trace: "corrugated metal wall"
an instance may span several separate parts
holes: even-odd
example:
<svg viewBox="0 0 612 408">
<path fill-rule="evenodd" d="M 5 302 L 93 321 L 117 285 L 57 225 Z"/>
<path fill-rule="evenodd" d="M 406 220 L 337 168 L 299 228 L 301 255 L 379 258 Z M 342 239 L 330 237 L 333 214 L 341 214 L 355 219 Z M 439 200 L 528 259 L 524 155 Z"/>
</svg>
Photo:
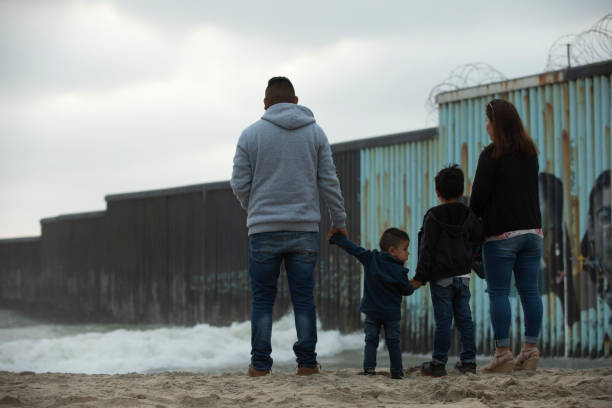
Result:
<svg viewBox="0 0 612 408">
<path fill-rule="evenodd" d="M 104 262 L 106 253 L 105 212 L 91 212 L 42 220 L 41 225 L 42 233 L 40 243 L 40 273 L 33 283 L 35 287 L 35 302 L 37 309 L 45 308 L 50 314 L 63 315 L 73 315 L 76 321 L 84 318 L 99 319 L 104 313 L 105 301 L 100 290 L 105 271 Z"/>
<path fill-rule="evenodd" d="M 250 319 L 251 294 L 247 267 L 248 243 L 245 214 L 234 197 L 227 181 L 160 191 L 108 196 L 107 223 L 109 242 L 106 258 L 111 296 L 107 303 L 113 307 L 109 314 L 113 319 L 134 322 L 155 322 L 179 324 L 191 324 L 201 322 L 217 325 L 224 325 Z M 276 318 L 287 312 L 290 303 L 286 279 L 282 275 L 275 309 Z"/>
<path fill-rule="evenodd" d="M 361 325 L 359 309 L 359 304 L 361 296 L 360 286 L 361 276 L 361 267 L 354 257 L 350 256 L 336 246 L 331 246 L 326 242 L 327 234 L 330 228 L 330 217 L 324 203 L 321 201 L 322 219 L 320 227 L 320 252 L 319 263 L 315 277 L 315 296 L 317 307 L 317 312 L 324 328 L 329 329 L 338 329 L 344 332 L 350 332 L 358 329 Z M 360 209 L 359 201 L 360 197 L 359 188 L 360 159 L 358 151 L 334 152 L 334 159 L 345 202 L 345 207 L 347 214 L 347 228 L 352 238 L 358 241 L 359 237 Z"/>
<path fill-rule="evenodd" d="M 582 67 L 568 71 L 565 77 L 559 72 L 454 92 L 440 103 L 440 129 L 429 129 L 334 145 L 334 158 L 345 199 L 351 238 L 369 248 L 376 248 L 381 232 L 390 225 L 406 229 L 412 238 L 409 268 L 415 272 L 417 233 L 426 210 L 437 203 L 432 179 L 438 170 L 449 163 L 460 163 L 468 177 L 465 190 L 469 194 L 480 151 L 488 142 L 484 126 L 484 106 L 493 96 L 512 100 L 541 151 L 540 197 L 546 246 L 542 264 L 541 285 L 546 312 L 540 345 L 548 355 L 609 356 L 612 325 L 612 234 L 610 226 L 611 102 L 612 63 L 594 67 Z M 107 196 L 108 209 L 104 212 L 72 215 L 43 220 L 41 239 L 0 240 L 0 302 L 9 303 L 19 302 L 31 309 L 53 304 L 66 313 L 77 307 L 84 318 L 100 320 L 225 324 L 250 318 L 250 294 L 247 267 L 247 245 L 246 218 L 226 182 L 149 192 Z M 360 330 L 361 267 L 354 259 L 324 241 L 330 220 L 322 204 L 321 254 L 316 274 L 316 303 L 324 327 L 349 331 Z M 407 298 L 402 330 L 404 350 L 416 352 L 432 351 L 433 319 L 428 287 Z M 492 347 L 492 333 L 484 281 L 474 277 L 471 284 L 478 351 L 489 354 Z M 521 342 L 521 305 L 513 291 L 511 301 L 514 314 L 511 333 L 515 348 Z M 277 317 L 289 310 L 290 302 L 285 277 L 282 273 L 275 313 Z"/>
<path fill-rule="evenodd" d="M 432 194 L 433 189 L 430 180 L 438 167 L 438 161 L 434 159 L 438 151 L 438 138 L 401 144 L 361 150 L 361 194 L 363 198 L 361 202 L 361 244 L 367 248 L 378 248 L 378 242 L 383 230 L 392 226 L 406 230 L 411 238 L 408 266 L 411 271 L 415 271 L 417 250 L 417 234 L 423 215 L 433 202 Z M 404 329 L 403 345 L 404 349 L 416 352 L 426 352 L 431 350 L 433 330 L 433 316 L 427 291 L 421 290 L 414 295 L 406 298 L 406 308 L 404 316 Z"/>
<path fill-rule="evenodd" d="M 423 191 L 407 194 L 406 209 L 416 209 L 417 221 L 426 208 L 437 203 L 432 188 L 434 172 L 448 163 L 460 163 L 469 178 L 465 184 L 468 196 L 480 152 L 489 141 L 484 125 L 485 117 L 484 108 L 493 97 L 506 99 L 515 104 L 528 130 L 540 149 L 540 196 L 545 236 L 545 251 L 542 264 L 541 284 L 544 312 L 541 346 L 545 353 L 555 355 L 592 356 L 609 355 L 612 335 L 611 309 L 612 305 L 612 246 L 610 223 L 611 111 L 611 78 L 609 74 L 531 87 L 445 103 L 440 106 L 439 140 L 415 149 L 426 149 L 423 154 L 413 153 L 414 147 L 393 147 L 395 150 L 364 152 L 363 160 L 375 163 L 380 155 L 388 154 L 392 162 L 401 168 L 414 160 L 419 164 L 407 174 L 410 183 Z M 491 344 L 492 333 L 484 281 L 472 278 L 472 305 L 479 349 L 487 352 Z M 515 348 L 522 339 L 522 312 L 519 300 L 514 290 L 510 295 L 513 315 L 511 334 Z M 416 328 L 431 333 L 431 308 L 424 291 L 419 302 L 427 306 L 426 310 L 409 311 L 409 316 L 418 322 Z M 375 224 L 363 238 L 366 243 L 379 228 L 375 221 L 367 219 L 365 225 Z M 393 184 L 397 192 L 390 195 L 391 201 L 405 190 L 401 182 Z M 404 219 L 389 209 L 389 217 L 400 224 Z M 391 178 L 398 171 L 389 164 Z M 411 232 L 415 233 L 417 226 L 410 224 Z M 378 177 L 378 173 L 371 173 L 370 179 Z M 607 176 L 607 187 L 601 185 Z"/>
<path fill-rule="evenodd" d="M 40 237 L 24 238 L 3 240 L 0 246 L 0 303 L 10 306 L 22 303 L 33 304 L 36 299 L 36 283 L 40 274 Z"/>
<path fill-rule="evenodd" d="M 0 303 L 64 320 L 188 324 L 200 322 L 221 325 L 250 319 L 251 293 L 248 272 L 248 241 L 245 212 L 240 207 L 227 181 L 165 190 L 107 196 L 107 211 L 67 215 L 41 220 L 42 234 L 40 238 L 0 240 Z M 323 327 L 351 331 L 359 327 L 360 269 L 353 258 L 325 242 L 330 220 L 325 206 L 322 202 L 321 253 L 316 274 L 316 300 Z M 359 232 L 359 177 L 359 151 L 346 151 L 334 155 L 342 188 L 346 193 L 346 208 L 350 215 L 348 229 Z M 280 278 L 274 313 L 276 318 L 286 314 L 291 305 L 286 276 L 283 272 Z"/>
</svg>

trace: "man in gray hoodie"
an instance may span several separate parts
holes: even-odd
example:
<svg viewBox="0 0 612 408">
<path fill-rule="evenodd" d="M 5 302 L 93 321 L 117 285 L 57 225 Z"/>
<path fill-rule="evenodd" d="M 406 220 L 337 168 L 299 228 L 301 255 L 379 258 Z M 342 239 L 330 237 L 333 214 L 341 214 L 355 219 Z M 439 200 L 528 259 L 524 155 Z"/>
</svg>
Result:
<svg viewBox="0 0 612 408">
<path fill-rule="evenodd" d="M 281 263 L 284 262 L 293 304 L 298 341 L 293 346 L 298 366 L 298 375 L 307 375 L 319 372 L 315 349 L 317 340 L 316 315 L 314 300 L 314 271 L 319 250 L 320 196 L 327 203 L 332 221 L 332 228 L 328 236 L 338 233 L 348 236 L 345 226 L 346 214 L 329 142 L 323 130 L 316 124 L 313 113 L 306 107 L 299 105 L 291 82 L 286 77 L 275 77 L 269 80 L 264 99 L 265 112 L 262 118 L 244 130 L 239 139 L 235 155 L 231 186 L 242 207 L 247 211 L 247 223 L 249 238 L 249 272 L 253 297 L 251 321 L 251 363 L 247 374 L 251 376 L 267 375 L 272 367 L 271 347 L 272 315 Z"/>
</svg>

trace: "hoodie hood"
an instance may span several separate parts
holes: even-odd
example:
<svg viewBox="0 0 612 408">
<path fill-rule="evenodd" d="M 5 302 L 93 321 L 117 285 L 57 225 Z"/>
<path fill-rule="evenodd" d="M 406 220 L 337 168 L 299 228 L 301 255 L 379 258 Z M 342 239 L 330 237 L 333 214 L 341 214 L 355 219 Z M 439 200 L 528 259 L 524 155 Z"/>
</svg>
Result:
<svg viewBox="0 0 612 408">
<path fill-rule="evenodd" d="M 291 103 L 278 103 L 269 107 L 264 114 L 261 119 L 265 120 L 285 129 L 292 130 L 300 128 L 315 123 L 315 119 L 311 110 L 303 106 Z"/>
<path fill-rule="evenodd" d="M 403 266 L 404 264 L 405 263 L 399 260 L 399 259 L 384 251 L 380 251 L 381 258 L 387 261 L 396 263 Z"/>
<path fill-rule="evenodd" d="M 431 209 L 430 214 L 433 220 L 439 224 L 449 235 L 454 236 L 460 235 L 470 221 L 470 217 L 472 214 L 467 206 L 462 203 L 456 203 L 442 204 Z"/>
</svg>

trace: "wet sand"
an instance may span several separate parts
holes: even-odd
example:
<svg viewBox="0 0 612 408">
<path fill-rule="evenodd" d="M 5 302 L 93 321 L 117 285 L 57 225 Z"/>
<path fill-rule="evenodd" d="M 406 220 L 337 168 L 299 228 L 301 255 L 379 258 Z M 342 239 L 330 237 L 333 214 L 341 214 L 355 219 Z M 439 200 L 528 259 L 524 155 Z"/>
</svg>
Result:
<svg viewBox="0 0 612 408">
<path fill-rule="evenodd" d="M 250 378 L 241 373 L 210 374 L 169 372 L 150 374 L 98 375 L 50 373 L 46 374 L 0 372 L 0 407 L 244 407 L 248 406 L 307 407 L 390 407 L 394 406 L 481 407 L 581 407 L 606 408 L 612 406 L 612 367 L 592 369 L 542 369 L 535 373 L 500 374 L 492 375 L 483 373 L 462 375 L 450 368 L 448 376 L 437 379 L 422 376 L 415 369 L 402 380 L 392 380 L 387 376 L 363 377 L 354 369 L 324 371 L 318 375 L 301 377 L 285 372 L 274 372 L 267 377 Z"/>
</svg>

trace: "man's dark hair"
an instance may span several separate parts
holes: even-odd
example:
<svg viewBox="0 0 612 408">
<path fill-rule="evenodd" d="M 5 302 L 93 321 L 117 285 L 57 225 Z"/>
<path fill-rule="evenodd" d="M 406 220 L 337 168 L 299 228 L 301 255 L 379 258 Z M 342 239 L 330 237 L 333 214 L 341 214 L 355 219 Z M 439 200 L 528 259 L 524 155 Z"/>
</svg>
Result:
<svg viewBox="0 0 612 408">
<path fill-rule="evenodd" d="M 463 195 L 464 189 L 464 175 L 461 169 L 455 164 L 442 169 L 435 177 L 435 185 L 436 189 L 442 198 L 449 199 L 459 198 Z"/>
<path fill-rule="evenodd" d="M 291 82 L 288 78 L 279 76 L 280 77 L 273 77 L 268 81 L 268 85 L 265 92 L 265 96 L 268 101 L 268 104 L 271 105 L 278 103 L 293 103 L 295 98 L 295 91 L 293 86 Z"/>
<path fill-rule="evenodd" d="M 379 243 L 381 250 L 387 252 L 391 246 L 396 247 L 403 241 L 410 241 L 408 234 L 404 231 L 397 228 L 389 228 L 385 230 L 380 239 L 380 243 Z"/>
</svg>

